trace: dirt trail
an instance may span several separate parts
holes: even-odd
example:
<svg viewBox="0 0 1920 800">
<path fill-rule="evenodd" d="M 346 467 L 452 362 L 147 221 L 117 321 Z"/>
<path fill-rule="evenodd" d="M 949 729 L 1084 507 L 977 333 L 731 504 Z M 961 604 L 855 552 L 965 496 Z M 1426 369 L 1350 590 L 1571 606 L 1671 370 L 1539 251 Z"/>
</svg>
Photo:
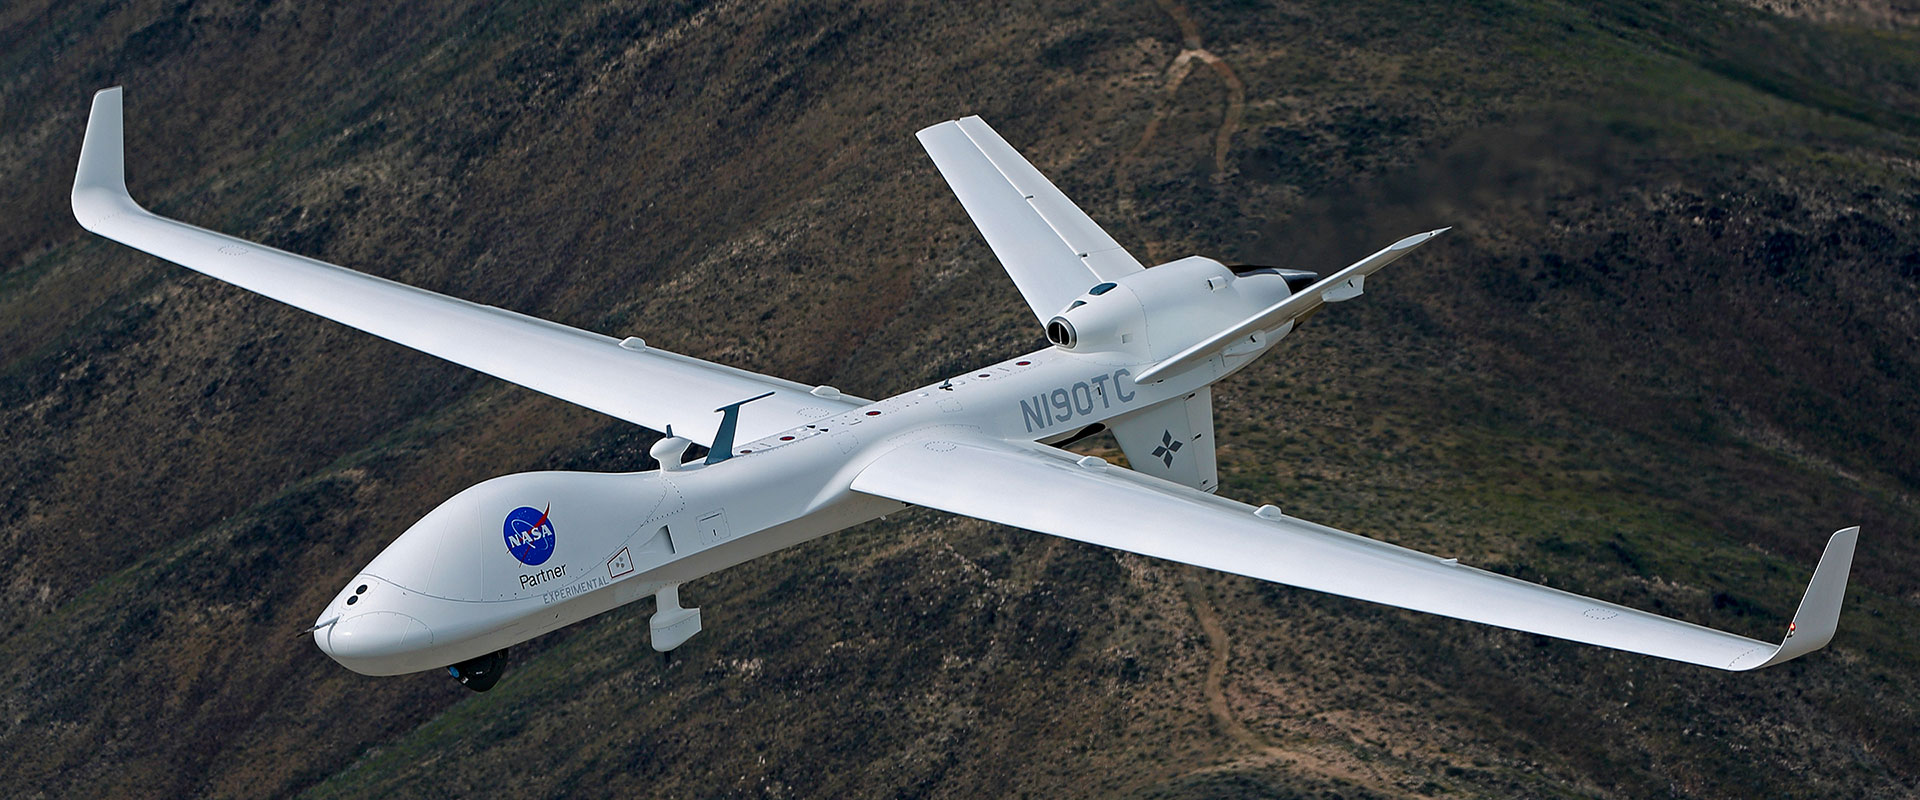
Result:
<svg viewBox="0 0 1920 800">
<path fill-rule="evenodd" d="M 1231 641 L 1208 597 L 1205 585 L 1190 574 L 1185 581 L 1185 591 L 1196 618 L 1210 645 L 1210 659 L 1203 687 L 1209 710 L 1220 727 L 1244 753 L 1222 763 L 1195 770 L 1191 774 L 1227 772 L 1282 763 L 1300 772 L 1345 780 L 1390 796 L 1406 793 L 1384 776 L 1378 768 L 1365 763 L 1339 746 L 1306 742 L 1298 749 L 1287 749 L 1274 745 L 1247 727 L 1234 713 L 1224 692 L 1224 682 L 1231 653 Z"/>
<path fill-rule="evenodd" d="M 1232 712 L 1225 695 L 1223 685 L 1230 653 L 1231 642 L 1207 596 L 1205 587 L 1198 582 L 1190 579 L 1187 584 L 1187 593 L 1197 619 L 1210 644 L 1211 658 L 1206 674 L 1204 689 L 1210 711 L 1223 730 L 1233 739 L 1265 756 L 1276 758 L 1289 758 L 1287 752 L 1271 745 L 1247 728 Z"/>
<path fill-rule="evenodd" d="M 1175 58 L 1167 71 L 1167 81 L 1157 102 L 1155 111 L 1139 142 L 1127 155 L 1123 162 L 1132 162 L 1144 153 L 1172 108 L 1172 102 L 1196 61 L 1206 64 L 1219 75 L 1227 89 L 1227 98 L 1221 124 L 1215 135 L 1215 171 L 1212 177 L 1217 182 L 1225 180 L 1231 141 L 1245 114 L 1245 86 L 1227 62 L 1204 47 L 1197 26 L 1185 9 L 1177 0 L 1158 0 L 1161 6 L 1180 28 L 1184 48 Z"/>
</svg>

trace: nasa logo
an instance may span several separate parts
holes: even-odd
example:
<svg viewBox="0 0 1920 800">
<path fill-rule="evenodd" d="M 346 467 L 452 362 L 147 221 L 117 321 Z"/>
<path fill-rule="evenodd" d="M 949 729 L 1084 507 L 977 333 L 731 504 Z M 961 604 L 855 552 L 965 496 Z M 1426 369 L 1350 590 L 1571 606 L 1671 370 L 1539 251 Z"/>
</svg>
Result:
<svg viewBox="0 0 1920 800">
<path fill-rule="evenodd" d="M 505 520 L 503 534 L 506 545 L 511 554 L 525 565 L 536 566 L 547 562 L 554 552 L 556 532 L 549 515 L 550 505 L 547 510 L 524 507 L 517 508 L 508 514 Z"/>
</svg>

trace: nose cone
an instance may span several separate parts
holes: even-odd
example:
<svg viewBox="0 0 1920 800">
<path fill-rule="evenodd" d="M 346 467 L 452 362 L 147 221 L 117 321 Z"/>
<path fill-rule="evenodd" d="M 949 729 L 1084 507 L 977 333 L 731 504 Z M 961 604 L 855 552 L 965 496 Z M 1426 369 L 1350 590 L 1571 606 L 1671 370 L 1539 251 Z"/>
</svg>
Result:
<svg viewBox="0 0 1920 800">
<path fill-rule="evenodd" d="M 413 657 L 432 646 L 435 638 L 431 629 L 416 617 L 382 606 L 382 595 L 396 593 L 392 586 L 380 585 L 370 592 L 365 589 L 377 580 L 364 576 L 357 581 L 359 591 L 347 590 L 327 611 L 337 621 L 314 630 L 315 645 L 337 662 L 356 672 L 371 675 L 399 674 L 420 668 L 410 663 Z"/>
<path fill-rule="evenodd" d="M 372 611 L 347 617 L 330 628 L 325 648 L 331 656 L 343 662 L 350 660 L 362 661 L 406 654 L 430 646 L 433 641 L 432 632 L 424 623 L 408 615 L 387 611 Z"/>
</svg>

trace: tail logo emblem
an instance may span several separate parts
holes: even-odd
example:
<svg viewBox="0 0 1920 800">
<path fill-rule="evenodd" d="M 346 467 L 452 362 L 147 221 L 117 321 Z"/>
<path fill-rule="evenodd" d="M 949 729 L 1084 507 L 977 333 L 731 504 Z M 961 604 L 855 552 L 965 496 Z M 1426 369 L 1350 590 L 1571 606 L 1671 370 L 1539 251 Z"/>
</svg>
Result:
<svg viewBox="0 0 1920 800">
<path fill-rule="evenodd" d="M 1170 468 L 1176 454 L 1183 446 L 1182 442 L 1176 441 L 1170 431 L 1163 431 L 1163 438 L 1160 446 L 1153 451 L 1152 456 L 1161 458 L 1166 467 Z"/>
<path fill-rule="evenodd" d="M 517 560 L 528 566 L 538 566 L 549 560 L 555 548 L 556 532 L 549 514 L 550 504 L 546 510 L 520 506 L 508 514 L 504 522 L 503 533 L 506 547 Z"/>
</svg>

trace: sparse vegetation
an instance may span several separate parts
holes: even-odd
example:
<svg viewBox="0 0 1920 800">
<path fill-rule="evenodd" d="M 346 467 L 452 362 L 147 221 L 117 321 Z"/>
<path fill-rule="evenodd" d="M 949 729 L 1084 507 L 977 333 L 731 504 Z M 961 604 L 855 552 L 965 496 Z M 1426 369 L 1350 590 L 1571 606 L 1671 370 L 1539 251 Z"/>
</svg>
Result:
<svg viewBox="0 0 1920 800">
<path fill-rule="evenodd" d="M 9 789 L 24 796 L 499 795 L 1294 797 L 1900 797 L 1920 792 L 1920 541 L 1917 537 L 1920 296 L 1920 46 L 1900 15 L 1792 18 L 1715 2 L 1076 3 L 986 8 L 970 4 L 440 3 L 372 7 L 27 1 L 0 8 L 0 168 L 11 191 L 0 197 L 0 489 L 11 613 L 0 624 L 0 743 L 11 752 Z M 1309 323 L 1275 356 L 1216 392 L 1225 494 L 1492 569 L 1763 637 L 1777 635 L 1831 528 L 1865 526 L 1842 632 L 1830 651 L 1758 674 L 1732 676 L 1225 577 L 917 510 L 689 585 L 709 628 L 665 665 L 645 645 L 644 603 L 518 648 L 498 690 L 474 696 L 438 675 L 368 680 L 338 668 L 295 633 L 354 570 L 438 501 L 488 476 L 529 469 L 643 469 L 652 435 L 365 337 L 84 235 L 65 199 L 91 90 L 126 82 L 133 192 L 154 209 L 395 279 L 873 398 L 1040 345 L 1024 305 L 911 137 L 922 125 L 981 113 L 1144 260 L 1205 253 L 1229 262 L 1334 268 L 1408 232 L 1453 223 L 1455 232 Z M 1168 78 L 1190 44 L 1187 25 L 1243 86 L 1206 67 Z M 1220 639 L 1202 629 L 1193 586 L 1214 610 Z M 1235 728 L 1210 713 L 1209 669 Z M 1110 438 L 1082 445 L 1117 460 Z"/>
</svg>

